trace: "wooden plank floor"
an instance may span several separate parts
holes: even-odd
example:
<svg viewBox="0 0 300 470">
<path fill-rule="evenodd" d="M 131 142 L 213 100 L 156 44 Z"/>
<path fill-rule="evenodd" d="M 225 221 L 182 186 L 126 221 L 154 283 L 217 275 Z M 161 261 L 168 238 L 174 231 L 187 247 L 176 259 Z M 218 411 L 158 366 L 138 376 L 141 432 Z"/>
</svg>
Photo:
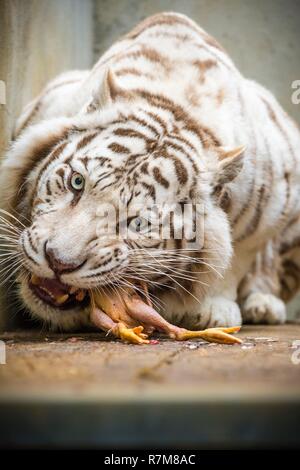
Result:
<svg viewBox="0 0 300 470">
<path fill-rule="evenodd" d="M 231 346 L 210 344 L 201 341 L 175 342 L 160 338 L 157 345 L 136 346 L 124 344 L 95 333 L 73 335 L 41 334 L 32 331 L 3 334 L 0 338 L 6 343 L 7 363 L 0 366 L 0 409 L 2 413 L 3 439 L 12 445 L 89 445 L 93 446 L 147 444 L 172 446 L 176 440 L 182 445 L 246 445 L 263 442 L 275 445 L 278 440 L 285 445 L 300 443 L 300 366 L 295 341 L 300 339 L 300 324 L 289 324 L 282 326 L 245 326 L 240 334 L 244 344 Z M 285 426 L 286 431 L 281 433 L 281 426 Z"/>
</svg>

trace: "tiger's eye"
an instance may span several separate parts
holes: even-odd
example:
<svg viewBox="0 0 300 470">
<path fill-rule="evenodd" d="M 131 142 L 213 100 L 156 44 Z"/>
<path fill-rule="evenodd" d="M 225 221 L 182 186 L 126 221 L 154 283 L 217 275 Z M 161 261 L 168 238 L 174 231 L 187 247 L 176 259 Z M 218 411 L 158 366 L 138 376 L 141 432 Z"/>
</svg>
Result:
<svg viewBox="0 0 300 470">
<path fill-rule="evenodd" d="M 84 177 L 80 174 L 78 173 L 74 173 L 71 178 L 71 179 L 70 183 L 72 188 L 77 191 L 81 191 L 84 187 L 85 181 Z"/>
<path fill-rule="evenodd" d="M 142 219 L 139 217 L 137 217 L 134 221 L 136 230 L 139 231 L 140 231 L 142 224 Z"/>
<path fill-rule="evenodd" d="M 133 231 L 138 233 L 147 231 L 149 228 L 149 222 L 146 218 L 142 217 L 137 217 L 133 219 L 132 220 L 130 224 L 132 228 Z"/>
</svg>

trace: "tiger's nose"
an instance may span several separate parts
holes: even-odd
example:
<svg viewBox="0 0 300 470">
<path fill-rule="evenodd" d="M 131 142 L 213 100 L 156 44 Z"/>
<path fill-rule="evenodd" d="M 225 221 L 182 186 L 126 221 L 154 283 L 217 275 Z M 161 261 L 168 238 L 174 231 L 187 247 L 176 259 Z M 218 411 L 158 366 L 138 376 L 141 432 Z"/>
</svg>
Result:
<svg viewBox="0 0 300 470">
<path fill-rule="evenodd" d="M 47 243 L 46 243 L 44 248 L 45 252 L 45 256 L 49 265 L 49 267 L 53 270 L 55 274 L 60 275 L 64 273 L 71 272 L 81 267 L 85 262 L 80 261 L 77 263 L 67 263 L 61 260 L 57 255 L 53 249 L 49 247 Z"/>
</svg>

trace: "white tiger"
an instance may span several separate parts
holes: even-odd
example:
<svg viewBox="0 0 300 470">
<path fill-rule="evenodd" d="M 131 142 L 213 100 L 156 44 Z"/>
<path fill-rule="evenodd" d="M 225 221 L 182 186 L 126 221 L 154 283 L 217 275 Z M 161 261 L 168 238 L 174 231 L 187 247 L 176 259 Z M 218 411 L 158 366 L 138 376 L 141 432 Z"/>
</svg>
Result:
<svg viewBox="0 0 300 470">
<path fill-rule="evenodd" d="M 283 323 L 286 317 L 285 302 L 298 290 L 300 275 L 300 164 L 300 134 L 298 128 L 282 109 L 270 92 L 242 76 L 224 50 L 214 39 L 187 17 L 174 13 L 163 13 L 148 18 L 112 46 L 91 70 L 65 73 L 51 82 L 23 112 L 17 123 L 15 137 L 1 168 L 2 214 L 2 249 L 9 252 L 2 258 L 4 277 L 15 276 L 20 298 L 32 315 L 55 327 L 70 329 L 90 324 L 88 301 L 83 300 L 87 289 L 100 287 L 107 282 L 122 286 L 132 274 L 149 282 L 153 298 L 159 301 L 160 311 L 169 321 L 195 328 L 238 325 L 243 322 Z M 198 203 L 204 206 L 204 244 L 198 253 L 186 249 L 186 241 L 171 239 L 150 248 L 143 237 L 134 244 L 120 239 L 107 240 L 96 210 L 102 202 L 117 205 L 120 201 L 130 208 L 138 204 L 146 208 L 156 203 Z M 133 220 L 138 224 L 142 223 L 140 214 Z"/>
</svg>

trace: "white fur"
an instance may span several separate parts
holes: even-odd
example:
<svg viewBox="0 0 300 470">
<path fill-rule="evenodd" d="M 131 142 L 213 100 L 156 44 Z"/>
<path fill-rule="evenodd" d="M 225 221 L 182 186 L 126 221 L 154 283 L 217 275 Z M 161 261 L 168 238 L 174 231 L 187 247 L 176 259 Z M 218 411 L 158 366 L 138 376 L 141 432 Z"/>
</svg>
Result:
<svg viewBox="0 0 300 470">
<path fill-rule="evenodd" d="M 256 323 L 281 324 L 285 322 L 286 318 L 286 308 L 284 302 L 280 299 L 270 294 L 266 294 L 258 292 L 250 294 L 243 306 L 243 316 L 245 321 L 249 323 Z"/>
<path fill-rule="evenodd" d="M 89 156 L 100 153 L 110 158 L 109 144 L 115 141 L 110 123 L 121 116 L 125 119 L 133 113 L 142 120 L 154 107 L 137 95 L 134 99 L 119 98 L 114 102 L 103 103 L 103 92 L 108 69 L 114 74 L 117 89 L 125 90 L 129 97 L 138 88 L 153 94 L 161 94 L 181 106 L 200 127 L 212 130 L 224 147 L 232 148 L 244 145 L 243 168 L 237 177 L 224 186 L 230 196 L 231 205 L 226 213 L 218 207 L 212 197 L 212 189 L 220 170 L 219 156 L 215 148 L 207 149 L 190 129 L 181 124 L 180 135 L 194 146 L 201 171 L 197 184 L 197 200 L 205 205 L 207 211 L 205 225 L 207 248 L 216 251 L 217 274 L 198 277 L 208 283 L 207 287 L 192 285 L 192 296 L 183 291 L 159 294 L 165 306 L 161 312 L 170 320 L 200 326 L 230 326 L 242 323 L 238 302 L 243 304 L 243 316 L 246 321 L 257 322 L 282 323 L 285 318 L 285 308 L 278 288 L 262 287 L 263 292 L 252 292 L 250 287 L 243 290 L 244 296 L 242 300 L 238 297 L 239 286 L 252 268 L 255 272 L 251 279 L 265 277 L 264 264 L 256 270 L 257 254 L 265 252 L 268 244 L 273 244 L 277 252 L 284 235 L 291 243 L 299 233 L 296 224 L 290 227 L 289 223 L 300 215 L 300 132 L 270 93 L 258 84 L 243 77 L 228 56 L 207 33 L 184 15 L 165 13 L 149 19 L 139 27 L 141 32 L 134 31 L 111 47 L 91 71 L 71 72 L 52 81 L 38 98 L 25 109 L 17 124 L 18 138 L 9 151 L 1 171 L 2 205 L 11 211 L 14 197 L 19 190 L 18 175 L 28 163 L 29 155 L 51 136 L 59 140 L 61 134 L 69 129 L 71 137 L 65 152 L 76 153 L 73 161 L 77 171 L 84 171 L 79 158 L 84 152 L 75 152 L 76 146 L 82 132 L 100 127 L 107 128 L 107 133 L 97 141 L 97 148 L 89 146 Z M 40 229 L 48 239 L 55 226 L 58 231 L 54 243 L 55 249 L 63 251 L 67 260 L 85 251 L 87 234 L 76 230 L 79 220 L 87 231 L 92 231 L 90 211 L 95 211 L 100 201 L 116 201 L 120 196 L 119 189 L 106 195 L 100 193 L 95 200 L 85 200 L 76 216 L 67 207 L 68 196 L 53 218 L 41 219 Z M 184 198 L 184 188 L 178 187 L 173 165 L 162 159 L 158 162 L 163 173 L 172 179 L 171 190 L 157 186 L 160 200 L 173 202 L 176 193 Z M 33 300 L 23 285 L 21 294 L 34 313 L 51 322 L 58 314 L 43 308 Z M 27 176 L 27 194 L 19 207 L 26 212 L 34 182 L 43 164 L 41 160 Z M 139 139 L 125 137 L 120 140 L 134 154 L 147 153 Z M 176 123 L 168 110 L 162 108 L 156 111 L 164 122 L 169 134 Z M 62 327 L 74 327 L 77 316 L 73 313 Z M 259 214 L 260 198 L 264 187 L 269 193 Z M 144 74 L 119 74 L 125 68 L 135 68 Z M 40 253 L 40 268 L 46 277 L 50 274 Z M 79 282 L 74 276 L 65 274 L 64 280 L 75 285 Z M 189 183 L 194 175 L 191 162 L 187 162 Z M 84 313 L 78 316 L 78 326 L 89 320 Z M 148 116 L 147 120 L 162 134 L 159 124 Z M 150 131 L 135 123 L 135 129 L 151 135 Z M 254 183 L 254 194 L 247 210 L 242 210 L 250 198 Z M 87 110 L 100 101 L 101 105 L 88 115 Z M 150 48 L 150 59 L 139 53 Z M 59 162 L 55 161 L 48 169 L 49 175 Z M 68 243 L 66 233 L 72 233 L 72 244 Z M 181 152 L 174 148 L 174 154 L 181 160 Z M 160 61 L 153 60 L 155 53 L 162 55 Z M 206 64 L 204 73 L 196 63 Z M 91 179 L 97 180 L 97 165 Z M 258 224 L 252 234 L 250 223 Z M 41 182 L 40 195 L 46 192 Z M 69 231 L 63 234 L 64 223 Z M 146 204 L 141 195 L 139 203 Z M 33 113 L 38 102 L 39 108 Z M 29 264 L 32 271 L 37 269 Z"/>
</svg>

